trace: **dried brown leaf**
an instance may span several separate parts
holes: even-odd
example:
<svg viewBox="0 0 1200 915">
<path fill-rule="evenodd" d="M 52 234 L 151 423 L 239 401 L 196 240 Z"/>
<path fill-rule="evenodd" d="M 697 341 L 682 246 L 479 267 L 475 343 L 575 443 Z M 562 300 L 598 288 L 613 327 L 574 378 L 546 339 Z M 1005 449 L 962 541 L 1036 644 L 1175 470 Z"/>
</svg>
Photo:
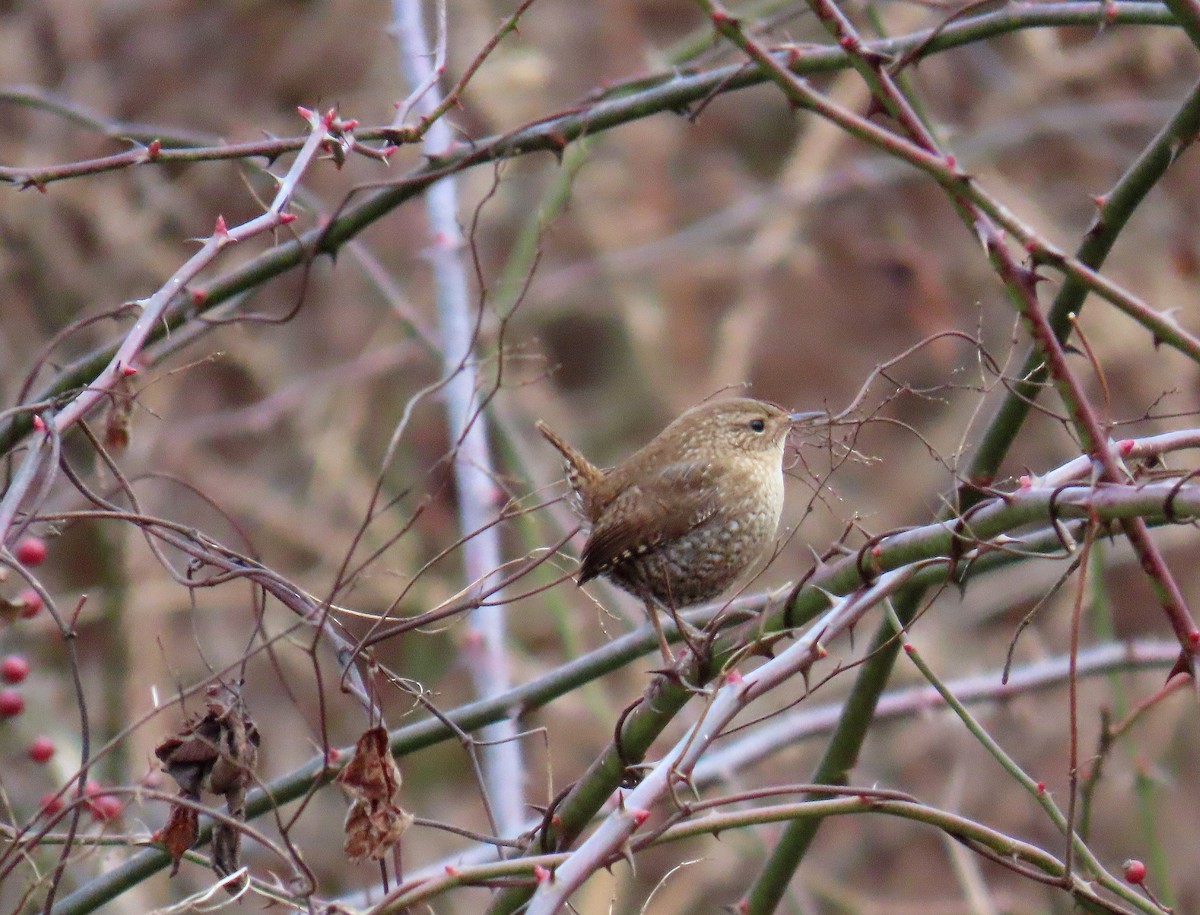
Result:
<svg viewBox="0 0 1200 915">
<path fill-rule="evenodd" d="M 345 852 L 352 862 L 359 862 L 367 859 L 380 860 L 395 845 L 412 822 L 412 816 L 395 803 L 402 781 L 400 770 L 391 754 L 386 729 L 380 727 L 370 729 L 361 736 L 351 759 L 335 780 L 344 787 L 353 800 L 345 822 Z"/>
<path fill-rule="evenodd" d="M 381 860 L 400 839 L 412 822 L 413 816 L 396 805 L 359 800 L 353 803 L 346 817 L 344 849 L 349 859 L 355 863 L 368 859 Z"/>
<path fill-rule="evenodd" d="M 215 824 L 212 839 L 212 868 L 218 876 L 224 878 L 237 871 L 240 866 L 240 845 L 241 831 L 231 824 L 223 821 Z M 241 890 L 237 882 L 226 885 L 227 892 L 234 894 Z"/>
<path fill-rule="evenodd" d="M 177 734 L 164 740 L 154 751 L 168 773 L 180 786 L 182 795 L 199 798 L 201 790 L 224 796 L 229 817 L 238 823 L 245 822 L 245 790 L 253 781 L 260 736 L 238 693 L 233 689 L 216 686 L 209 689 L 206 713 L 187 722 Z M 222 821 L 215 824 L 212 843 L 214 871 L 222 878 L 239 869 L 241 830 L 233 823 Z M 168 847 L 178 865 L 178 858 L 173 850 L 185 837 L 189 842 L 178 851 L 180 856 L 195 840 L 197 814 L 190 809 L 190 833 L 186 831 L 179 808 L 173 808 L 171 817 L 162 831 L 164 845 L 169 838 L 177 844 Z M 232 893 L 240 892 L 240 885 L 234 884 L 226 887 Z"/>
<path fill-rule="evenodd" d="M 334 780 L 342 785 L 354 799 L 378 802 L 390 802 L 395 799 L 402 782 L 401 773 L 389 749 L 387 732 L 383 727 L 368 729 L 358 740 L 352 758 Z"/>
<path fill-rule="evenodd" d="M 198 834 L 198 814 L 194 808 L 177 804 L 173 804 L 166 824 L 152 835 L 152 840 L 162 845 L 171 857 L 173 862 L 170 876 L 174 876 L 178 871 L 181 859 L 185 852 L 195 844 Z"/>
<path fill-rule="evenodd" d="M 178 734 L 166 739 L 156 748 L 155 753 L 168 773 L 185 793 L 196 796 L 203 790 L 222 795 L 237 787 L 247 787 L 252 781 L 260 739 L 256 726 L 246 713 L 239 696 L 228 700 L 221 698 L 219 687 L 210 690 L 206 715 L 186 723 Z"/>
<path fill-rule="evenodd" d="M 124 451 L 128 446 L 131 438 L 132 416 L 134 401 L 133 386 L 130 378 L 122 375 L 114 384 L 104 424 L 104 445 L 112 451 Z"/>
</svg>

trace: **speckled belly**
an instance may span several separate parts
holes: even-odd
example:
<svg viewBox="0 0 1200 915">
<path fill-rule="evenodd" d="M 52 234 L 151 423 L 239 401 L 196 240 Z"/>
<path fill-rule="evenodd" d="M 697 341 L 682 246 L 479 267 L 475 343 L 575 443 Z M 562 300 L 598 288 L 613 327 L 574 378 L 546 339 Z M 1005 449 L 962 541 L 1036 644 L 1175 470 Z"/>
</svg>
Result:
<svg viewBox="0 0 1200 915">
<path fill-rule="evenodd" d="M 760 557 L 774 536 L 778 521 L 778 512 L 767 509 L 741 514 L 737 520 L 715 516 L 682 537 L 620 563 L 611 570 L 608 577 L 625 590 L 644 599 L 651 599 L 665 606 L 684 607 L 714 599 L 724 592 Z"/>
</svg>

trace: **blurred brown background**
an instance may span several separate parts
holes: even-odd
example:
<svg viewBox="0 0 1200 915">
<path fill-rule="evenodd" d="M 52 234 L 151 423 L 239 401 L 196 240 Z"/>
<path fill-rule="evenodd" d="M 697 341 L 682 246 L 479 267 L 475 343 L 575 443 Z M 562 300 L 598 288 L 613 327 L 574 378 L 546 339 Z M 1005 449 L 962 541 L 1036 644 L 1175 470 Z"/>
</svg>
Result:
<svg viewBox="0 0 1200 915">
<path fill-rule="evenodd" d="M 665 113 L 592 137 L 562 165 L 544 152 L 460 175 L 464 227 L 481 204 L 472 241 L 483 271 L 483 372 L 494 375 L 498 345 L 507 353 L 495 414 L 503 487 L 518 496 L 560 480 L 559 464 L 531 429 L 543 417 L 599 462 L 618 460 L 683 409 L 731 385 L 800 410 L 845 406 L 875 366 L 939 331 L 962 330 L 1015 372 L 1025 341 L 980 247 L 932 183 L 810 116 L 793 113 L 772 86 L 715 97 L 696 121 Z M 240 527 L 264 562 L 316 595 L 327 593 L 361 522 L 386 444 L 407 400 L 440 374 L 436 355 L 408 334 L 404 316 L 435 328 L 424 213 L 417 201 L 380 220 L 337 258 L 316 263 L 293 321 L 216 328 L 146 372 L 123 471 L 137 483 L 145 507 L 244 548 Z M 70 2 L 0 3 L 0 87 L 41 86 L 104 118 L 242 140 L 301 133 L 294 106 L 331 107 L 368 125 L 386 123 L 404 93 L 384 2 Z M 1073 249 L 1104 193 L 1194 83 L 1197 51 L 1175 29 L 1033 30 L 935 56 L 908 73 L 948 146 L 989 189 L 1054 242 Z M 231 224 L 254 216 L 271 187 L 260 171 L 233 162 L 131 169 L 0 194 L 0 396 L 12 406 L 36 350 L 67 323 L 153 292 L 222 214 Z M 52 541 L 46 580 L 66 607 L 88 593 L 79 640 L 100 741 L 246 650 L 255 608 L 245 585 L 189 594 L 164 573 L 136 532 L 115 524 L 74 524 Z M 872 533 L 929 520 L 989 412 L 996 384 L 969 343 L 940 338 L 893 368 L 872 397 L 896 423 L 869 423 L 805 517 L 830 452 L 810 446 L 791 486 L 787 523 L 806 522 L 760 584 L 796 579 L 852 519 Z M 464 138 L 482 137 L 570 107 L 598 86 L 671 68 L 672 56 L 707 30 L 694 5 L 682 2 L 539 3 L 478 74 L 450 119 Z M 798 886 L 795 911 L 972 911 L 941 840 L 911 823 L 828 822 Z M 1200 897 L 1192 860 L 1198 843 L 1193 697 L 1174 696 L 1111 764 L 1093 844 L 1109 866 L 1145 853 L 1131 819 L 1130 784 L 1139 770 L 1155 783 L 1156 828 L 1171 858 L 1180 912 Z M 996 790 L 993 765 L 955 723 L 941 717 L 881 726 L 868 745 L 857 782 L 904 789 L 1058 850 L 1057 839 L 1030 803 Z M 460 536 L 444 463 L 446 425 L 436 397 L 424 400 L 386 477 L 385 493 L 410 492 L 368 527 L 357 556 L 380 546 L 429 498 L 416 524 L 361 575 L 340 602 L 372 613 L 388 606 L 417 569 Z M 38 660 L 24 718 L 4 725 L 6 798 L 21 823 L 38 797 L 72 773 L 78 735 L 60 646 L 45 618 L 0 632 L 0 647 Z M 1111 278 L 1195 328 L 1197 156 L 1189 151 L 1139 210 L 1106 267 Z M 1104 370 L 1121 436 L 1186 426 L 1197 406 L 1197 368 L 1103 304 L 1091 301 L 1081 325 Z M 619 867 L 612 886 L 591 886 L 579 911 L 632 911 L 671 865 L 706 856 L 665 883 L 650 912 L 700 911 L 697 900 L 734 902 L 773 831 L 650 854 L 635 879 Z M 998 669 L 1015 624 L 1061 570 L 978 586 L 925 614 L 919 640 L 945 677 Z M 259 774 L 271 779 L 310 759 L 321 743 L 310 661 L 288 645 L 250 666 L 247 699 L 265 734 Z M 522 681 L 626 628 L 567 585 L 512 607 L 514 664 Z M 609 737 L 614 715 L 643 688 L 641 663 L 556 703 L 528 723 L 549 727 L 554 792 L 577 776 Z M 0 96 L 0 164 L 29 166 L 90 158 L 125 148 L 56 114 Z M 1030 771 L 1063 792 L 1065 699 L 1058 694 L 1022 697 L 983 717 Z M 461 749 L 449 744 L 404 759 L 406 806 L 419 815 L 483 829 L 478 796 Z M 374 883 L 376 870 L 347 867 L 340 854 L 341 797 L 324 790 L 292 833 L 328 896 Z M 381 656 L 447 708 L 470 695 L 451 629 L 390 646 Z M 420 157 L 402 148 L 389 168 L 354 156 L 340 172 L 325 161 L 307 174 L 302 210 L 330 212 L 352 186 L 405 173 Z M 135 785 L 153 770 L 151 750 L 181 717 L 172 707 L 134 729 L 101 766 L 105 784 Z M 461 0 L 451 5 L 448 74 L 456 79 L 512 5 Z M 1144 584 L 1117 547 L 1111 578 L 1122 635 L 1170 635 Z M 1061 425 L 1035 413 L 1007 472 L 1043 471 L 1077 453 Z M 576 168 L 566 206 L 540 229 L 537 273 L 509 323 L 498 319 L 526 265 L 514 253 L 569 168 Z M 106 911 L 143 912 L 206 884 L 209 873 L 191 864 L 170 886 L 161 874 Z M 419 613 L 465 586 L 456 552 L 418 579 L 399 613 Z M 987 865 L 996 911 L 1033 912 L 1064 901 Z M 1022 639 L 1019 659 L 1064 650 L 1070 587 Z M 815 741 L 744 775 L 747 784 L 806 779 L 821 748 Z M 504 535 L 512 556 L 552 539 L 568 520 L 561 506 Z M 1189 594 L 1195 594 L 1195 536 L 1187 527 L 1158 535 Z M 302 295 L 298 271 L 262 287 L 247 308 L 283 316 Z M 456 837 L 420 829 L 405 844 L 406 866 L 420 867 L 462 846 Z M 893 35 L 940 22 L 938 9 L 893 3 L 876 7 Z M 330 740 L 351 743 L 367 722 L 351 700 L 331 693 Z M 51 358 L 61 365 L 125 327 L 109 320 L 70 337 Z M 865 110 L 863 81 L 850 71 L 814 81 L 843 104 Z M 54 770 L 34 769 L 15 748 L 44 731 L 60 744 Z M 773 34 L 803 42 L 826 40 L 811 16 L 797 6 Z M 545 802 L 549 775 L 541 741 L 529 741 L 530 801 Z M 1111 700 L 1099 680 L 1086 688 L 1082 746 L 1095 747 L 1096 707 Z M 126 814 L 129 831 L 159 826 L 162 807 L 148 804 Z M 79 861 L 67 886 L 122 855 L 104 850 Z M 607 607 L 640 617 L 615 591 L 596 590 Z M 386 697 L 393 725 L 412 703 L 398 691 Z M 1136 697 L 1162 682 L 1154 672 L 1127 680 Z M 219 270 L 263 249 L 261 239 L 221 260 Z M 276 632 L 292 620 L 271 604 L 264 625 Z M 1098 397 L 1101 388 L 1081 357 L 1073 363 Z M 63 487 L 53 507 L 79 507 L 79 497 Z M 836 700 L 838 680 L 810 701 Z M 219 513 L 172 477 L 219 502 Z"/>
</svg>

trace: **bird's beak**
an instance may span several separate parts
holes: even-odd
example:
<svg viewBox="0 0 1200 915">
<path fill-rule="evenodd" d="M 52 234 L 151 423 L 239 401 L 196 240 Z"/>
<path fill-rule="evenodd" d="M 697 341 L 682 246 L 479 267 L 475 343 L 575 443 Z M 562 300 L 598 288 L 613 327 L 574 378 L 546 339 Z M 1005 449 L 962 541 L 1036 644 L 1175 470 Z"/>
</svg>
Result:
<svg viewBox="0 0 1200 915">
<path fill-rule="evenodd" d="M 826 417 L 828 414 L 824 411 L 811 411 L 807 412 L 795 412 L 788 415 L 789 423 L 794 424 L 805 423 L 816 419 Z"/>
</svg>

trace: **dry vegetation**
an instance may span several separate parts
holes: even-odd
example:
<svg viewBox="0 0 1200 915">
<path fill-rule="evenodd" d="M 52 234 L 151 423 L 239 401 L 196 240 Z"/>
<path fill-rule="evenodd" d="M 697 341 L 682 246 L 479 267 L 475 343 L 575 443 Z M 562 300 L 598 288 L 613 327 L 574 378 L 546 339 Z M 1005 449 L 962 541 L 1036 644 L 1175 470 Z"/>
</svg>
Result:
<svg viewBox="0 0 1200 915">
<path fill-rule="evenodd" d="M 1199 122 L 1196 3 L 842 4 L 864 37 L 907 34 L 1009 15 L 1080 11 L 1077 24 L 998 29 L 904 66 L 897 79 L 958 167 L 975 178 L 948 184 L 969 212 L 979 187 L 1035 233 L 1035 243 L 964 223 L 949 192 L 902 155 L 881 149 L 811 111 L 798 111 L 745 52 L 756 46 L 838 56 L 838 45 L 812 10 L 823 3 L 759 3 L 717 36 L 702 3 L 537 1 L 483 58 L 514 3 L 450 2 L 442 94 L 482 64 L 440 122 L 455 144 L 426 159 L 416 136 L 386 130 L 410 90 L 385 2 L 0 2 L 0 654 L 28 658 L 24 712 L 0 722 L 0 911 L 144 913 L 190 899 L 226 905 L 202 841 L 169 879 L 165 854 L 176 780 L 154 755 L 204 710 L 208 685 L 244 682 L 237 691 L 260 735 L 232 907 L 266 905 L 263 896 L 303 911 L 372 911 L 387 890 L 445 877 L 444 865 L 482 860 L 483 836 L 518 839 L 524 854 L 553 850 L 523 833 L 567 787 L 581 827 L 614 788 L 588 768 L 607 751 L 625 710 L 680 693 L 678 678 L 657 674 L 654 638 L 634 601 L 606 585 L 573 588 L 578 540 L 548 554 L 574 528 L 555 455 L 532 430 L 540 417 L 600 462 L 617 460 L 659 430 L 678 411 L 733 386 L 796 409 L 828 409 L 793 451 L 779 553 L 743 593 L 772 631 L 779 660 L 817 634 L 806 623 L 839 598 L 891 586 L 880 571 L 926 570 L 925 582 L 875 594 L 852 631 L 821 639 L 828 658 L 796 661 L 691 773 L 658 795 L 635 839 L 709 799 L 748 823 L 643 849 L 620 841 L 571 900 L 578 912 L 1124 912 L 1200 908 L 1200 796 L 1192 783 L 1200 753 L 1186 616 L 1164 613 L 1160 591 L 1199 605 L 1196 454 L 1150 441 L 1106 481 L 1116 503 L 1163 479 L 1136 510 L 1164 565 L 1134 551 L 1109 506 L 1065 507 L 1088 498 L 1105 471 L 1075 473 L 1075 485 L 1019 518 L 1006 494 L 1048 495 L 1067 479 L 1042 476 L 1089 450 L 1083 403 L 1105 435 L 1143 441 L 1198 428 L 1197 353 L 1191 338 L 1165 342 L 1154 315 L 1195 331 L 1200 161 L 1188 147 Z M 1036 295 L 1020 300 L 1029 251 L 1075 251 L 1114 185 L 1173 119 L 1186 126 L 1164 149 L 1173 161 L 1145 181 L 1102 275 L 1146 310 L 1139 319 L 1092 293 L 1048 385 L 1023 425 L 1011 425 L 991 486 L 957 491 L 1030 349 L 1013 302 L 1048 311 L 1065 284 L 1054 258 L 1042 258 Z M 983 729 L 1042 790 L 1021 784 L 954 715 L 902 690 L 928 682 L 901 652 L 878 721 L 841 729 L 849 785 L 911 797 L 914 820 L 895 797 L 850 793 L 791 870 L 777 860 L 886 608 L 917 617 L 909 640 L 938 678 L 968 679 Z M 397 802 L 418 820 L 380 863 L 350 863 L 342 847 L 348 795 L 329 782 L 371 725 L 391 732 L 404 783 Z M 635 734 L 623 752 L 627 792 L 673 768 L 654 766 L 740 676 L 755 689 L 767 652 L 735 652 L 764 633 L 738 616 L 720 638 L 714 666 L 681 653 L 680 674 L 697 686 L 643 754 Z M 550 859 L 450 885 L 407 911 L 513 911 L 540 880 L 539 905 L 557 881 Z M 806 85 L 894 137 L 906 136 L 875 56 L 810 74 Z M 505 562 L 505 632 L 493 646 L 478 620 L 455 614 L 372 642 L 391 623 L 449 606 L 460 610 L 478 577 Z M 515 685 L 541 691 L 500 701 L 519 716 L 500 751 L 437 729 L 438 717 Z M 1014 514 L 981 533 L 968 517 L 955 546 L 926 527 L 905 554 L 885 535 L 952 516 L 976 499 Z M 456 182 L 464 244 L 431 233 L 427 174 L 442 167 Z M 148 308 L 164 311 L 128 373 L 102 370 Z M 262 215 L 291 168 L 296 193 L 250 238 L 222 244 L 218 216 L 230 232 Z M 467 281 L 465 337 L 449 328 L 437 306 Z M 122 802 L 115 819 L 76 797 L 85 777 Z M 1065 828 L 1044 807 L 1048 797 L 1084 841 L 1069 857 L 1077 881 L 1064 880 Z M 49 558 L 23 567 L 10 551 L 28 534 L 46 540 Z M 212 250 L 178 296 L 163 284 L 198 250 Z M 266 156 L 218 156 L 221 145 L 286 140 Z M 53 611 L 22 619 L 17 595 L 34 586 Z M 779 728 L 779 743 L 749 760 L 737 756 L 761 730 Z M 730 68 L 686 100 L 667 97 L 670 87 Z M 213 721 L 222 736 L 244 723 L 226 695 Z M 79 395 L 100 395 L 83 420 L 59 423 Z M 54 741 L 49 763 L 33 763 L 26 750 L 38 735 Z M 1149 867 L 1144 889 L 1122 879 L 1122 861 Z M 638 97 L 645 107 L 609 124 L 602 112 Z M 1007 651 L 1029 611 L 1013 652 L 1013 683 L 1000 684 Z M 61 814 L 39 815 L 46 795 L 61 790 Z M 1036 846 L 1048 859 L 1003 846 L 1004 836 Z M 199 791 L 200 805 L 225 810 L 223 796 Z M 500 687 L 477 675 L 503 660 Z M 623 811 L 603 808 L 597 818 L 618 829 Z"/>
</svg>

